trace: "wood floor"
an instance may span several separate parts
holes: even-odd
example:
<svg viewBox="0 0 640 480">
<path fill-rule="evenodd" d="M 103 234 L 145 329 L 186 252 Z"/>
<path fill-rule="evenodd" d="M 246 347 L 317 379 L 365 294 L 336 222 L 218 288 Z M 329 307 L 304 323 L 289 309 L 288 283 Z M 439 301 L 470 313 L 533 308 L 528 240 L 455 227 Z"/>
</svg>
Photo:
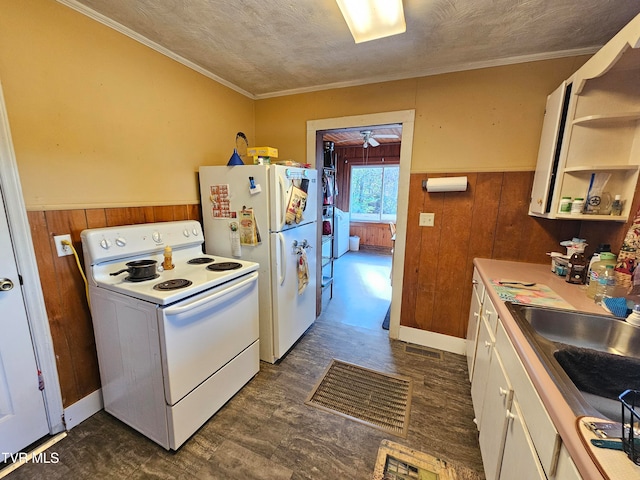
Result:
<svg viewBox="0 0 640 480">
<path fill-rule="evenodd" d="M 433 455 L 477 473 L 478 480 L 484 478 L 473 415 L 465 357 L 444 352 L 427 355 L 406 352 L 406 343 L 389 340 L 387 331 L 380 328 L 392 297 L 389 282 L 390 256 L 362 251 L 344 254 L 336 263 L 336 280 L 332 299 L 324 298 L 322 315 L 287 355 L 276 365 L 261 363 L 260 372 L 177 452 L 168 452 L 103 411 L 71 430 L 66 438 L 50 448 L 50 454 L 55 452 L 59 462 L 54 464 L 26 464 L 7 476 L 9 480 L 30 479 L 217 479 L 234 480 L 371 479 L 381 441 L 387 439 Z M 408 437 L 401 438 L 304 404 L 306 398 L 333 358 L 381 371 L 411 377 L 414 383 Z"/>
</svg>

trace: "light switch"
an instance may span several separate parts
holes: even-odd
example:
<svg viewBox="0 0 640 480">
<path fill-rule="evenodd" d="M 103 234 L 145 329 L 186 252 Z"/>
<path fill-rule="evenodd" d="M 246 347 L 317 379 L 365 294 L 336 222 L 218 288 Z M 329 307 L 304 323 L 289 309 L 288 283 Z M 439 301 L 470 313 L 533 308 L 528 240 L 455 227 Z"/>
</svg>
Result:
<svg viewBox="0 0 640 480">
<path fill-rule="evenodd" d="M 433 213 L 420 213 L 419 220 L 419 226 L 428 226 L 432 227 L 434 226 L 434 222 L 435 214 Z"/>
</svg>

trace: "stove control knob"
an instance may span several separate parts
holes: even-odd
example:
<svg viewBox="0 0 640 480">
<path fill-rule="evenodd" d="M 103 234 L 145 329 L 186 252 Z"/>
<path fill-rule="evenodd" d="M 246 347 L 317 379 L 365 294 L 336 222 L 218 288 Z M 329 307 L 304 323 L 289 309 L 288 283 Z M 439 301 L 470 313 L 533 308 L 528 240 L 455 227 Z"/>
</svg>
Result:
<svg viewBox="0 0 640 480">
<path fill-rule="evenodd" d="M 110 248 L 112 244 L 111 243 L 108 239 L 105 238 L 100 241 L 100 246 L 105 250 Z"/>
<path fill-rule="evenodd" d="M 199 232 L 197 228 L 194 228 L 193 231 L 192 230 L 194 236 L 198 236 L 199 234 Z"/>
<path fill-rule="evenodd" d="M 189 237 L 190 235 L 190 231 L 189 233 L 188 229 L 184 229 L 183 231 L 183 235 L 186 237 Z"/>
<path fill-rule="evenodd" d="M 162 237 L 159 231 L 154 231 L 152 235 L 153 240 L 157 243 L 161 243 L 162 241 Z"/>
<path fill-rule="evenodd" d="M 125 238 L 121 237 L 117 237 L 115 241 L 117 246 L 119 247 L 123 247 L 126 246 L 127 242 Z"/>
</svg>

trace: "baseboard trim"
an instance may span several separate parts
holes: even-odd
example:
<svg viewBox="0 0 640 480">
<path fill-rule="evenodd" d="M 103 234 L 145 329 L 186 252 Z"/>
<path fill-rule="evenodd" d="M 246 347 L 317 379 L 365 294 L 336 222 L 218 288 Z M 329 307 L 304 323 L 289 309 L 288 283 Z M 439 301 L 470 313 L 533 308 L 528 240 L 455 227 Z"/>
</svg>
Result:
<svg viewBox="0 0 640 480">
<path fill-rule="evenodd" d="M 405 326 L 400 326 L 398 339 L 406 342 L 437 349 L 461 355 L 465 355 L 466 351 L 466 340 L 461 338 L 446 335 L 434 332 L 427 331 Z"/>
<path fill-rule="evenodd" d="M 66 429 L 70 430 L 99 411 L 103 408 L 103 400 L 100 388 L 92 393 L 66 408 L 64 410 Z"/>
</svg>

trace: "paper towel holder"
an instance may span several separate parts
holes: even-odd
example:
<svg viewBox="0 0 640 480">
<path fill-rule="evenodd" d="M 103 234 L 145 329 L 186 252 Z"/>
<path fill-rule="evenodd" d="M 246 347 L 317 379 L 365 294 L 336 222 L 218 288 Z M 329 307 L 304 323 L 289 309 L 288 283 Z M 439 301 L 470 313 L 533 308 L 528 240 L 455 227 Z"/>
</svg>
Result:
<svg viewBox="0 0 640 480">
<path fill-rule="evenodd" d="M 423 189 L 427 192 L 458 192 L 467 190 L 468 183 L 466 175 L 459 177 L 442 177 L 430 178 L 426 180 L 423 180 L 422 185 Z"/>
</svg>

